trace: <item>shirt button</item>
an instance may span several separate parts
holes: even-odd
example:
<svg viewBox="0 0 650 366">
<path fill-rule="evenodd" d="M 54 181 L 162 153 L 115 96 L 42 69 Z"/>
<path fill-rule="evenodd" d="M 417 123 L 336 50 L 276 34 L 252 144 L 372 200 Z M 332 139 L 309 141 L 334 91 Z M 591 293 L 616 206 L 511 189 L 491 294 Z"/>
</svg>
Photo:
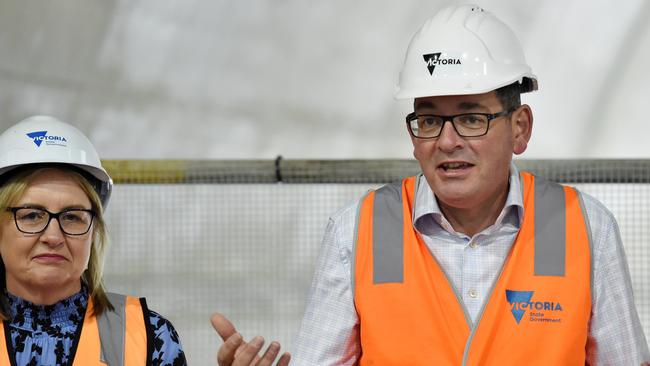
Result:
<svg viewBox="0 0 650 366">
<path fill-rule="evenodd" d="M 472 242 L 468 245 L 473 249 L 474 249 L 478 247 L 478 244 L 476 242 Z"/>
<path fill-rule="evenodd" d="M 473 289 L 468 291 L 470 292 L 468 293 L 471 298 L 476 298 L 478 295 L 477 291 Z"/>
</svg>

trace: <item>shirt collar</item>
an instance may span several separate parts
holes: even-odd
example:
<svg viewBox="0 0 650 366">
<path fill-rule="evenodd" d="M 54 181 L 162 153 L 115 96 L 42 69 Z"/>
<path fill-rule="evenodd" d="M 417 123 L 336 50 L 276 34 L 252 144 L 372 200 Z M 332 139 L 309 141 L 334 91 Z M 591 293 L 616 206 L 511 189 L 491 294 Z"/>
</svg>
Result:
<svg viewBox="0 0 650 366">
<path fill-rule="evenodd" d="M 52 329 L 52 327 L 64 327 L 82 321 L 88 300 L 88 291 L 83 282 L 80 291 L 65 299 L 61 300 L 54 304 L 50 305 L 38 305 L 21 298 L 10 293 L 5 289 L 5 293 L 10 309 L 12 326 L 23 329 L 35 331 L 47 331 Z"/>
<path fill-rule="evenodd" d="M 427 231 L 422 227 L 431 221 L 425 218 L 430 217 L 444 229 L 450 232 L 454 231 L 451 225 L 442 213 L 435 197 L 424 175 L 419 174 L 413 214 L 413 224 L 416 229 L 421 232 Z M 511 224 L 517 228 L 521 227 L 521 222 L 523 218 L 523 198 L 522 187 L 518 169 L 512 162 L 510 167 L 509 188 L 508 194 L 504 206 L 492 227 L 500 227 L 507 224 Z"/>
</svg>

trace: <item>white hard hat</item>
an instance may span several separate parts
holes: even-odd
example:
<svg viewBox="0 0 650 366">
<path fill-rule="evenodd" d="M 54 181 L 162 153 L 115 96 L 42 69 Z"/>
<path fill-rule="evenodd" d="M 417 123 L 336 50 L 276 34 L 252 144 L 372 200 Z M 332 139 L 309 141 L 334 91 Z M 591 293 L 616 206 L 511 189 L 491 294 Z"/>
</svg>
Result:
<svg viewBox="0 0 650 366">
<path fill-rule="evenodd" d="M 413 37 L 409 45 L 394 96 L 398 99 L 404 99 L 433 96 L 476 94 L 485 93 L 516 82 L 521 82 L 521 92 L 537 91 L 537 81 L 526 61 L 520 43 L 512 30 L 504 23 L 490 13 L 475 5 L 447 6 L 426 22 Z"/>
<path fill-rule="evenodd" d="M 75 127 L 50 116 L 34 116 L 26 119 L 9 128 L 0 135 L 0 176 L 4 175 L 14 169 L 30 164 L 70 164 L 88 173 L 97 181 L 92 182 L 100 198 L 104 209 L 108 203 L 112 188 L 112 180 L 102 166 L 98 155 L 94 147 L 85 135 Z"/>
</svg>

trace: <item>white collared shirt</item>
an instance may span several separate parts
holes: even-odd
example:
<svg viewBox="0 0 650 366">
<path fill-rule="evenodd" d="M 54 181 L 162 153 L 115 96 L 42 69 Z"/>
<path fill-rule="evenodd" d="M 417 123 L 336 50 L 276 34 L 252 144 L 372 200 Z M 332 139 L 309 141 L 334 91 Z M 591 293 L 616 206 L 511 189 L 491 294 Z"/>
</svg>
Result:
<svg viewBox="0 0 650 366">
<path fill-rule="evenodd" d="M 353 280 L 351 276 L 356 218 L 360 200 L 339 211 L 330 218 L 323 241 L 304 317 L 294 345 L 291 365 L 355 365 L 360 354 L 359 326 L 351 286 Z M 524 209 L 519 172 L 513 163 L 511 167 L 509 190 L 505 205 L 494 224 L 472 237 L 456 232 L 441 212 L 434 195 L 424 177 L 420 177 L 414 205 L 413 224 L 446 274 L 472 321 L 476 321 L 519 230 Z M 592 296 L 592 311 L 587 348 L 587 360 L 590 365 L 638 365 L 643 361 L 650 362 L 650 354 L 634 303 L 631 282 L 617 224 L 611 212 L 592 196 L 581 193 L 592 234 L 594 277 Z"/>
</svg>

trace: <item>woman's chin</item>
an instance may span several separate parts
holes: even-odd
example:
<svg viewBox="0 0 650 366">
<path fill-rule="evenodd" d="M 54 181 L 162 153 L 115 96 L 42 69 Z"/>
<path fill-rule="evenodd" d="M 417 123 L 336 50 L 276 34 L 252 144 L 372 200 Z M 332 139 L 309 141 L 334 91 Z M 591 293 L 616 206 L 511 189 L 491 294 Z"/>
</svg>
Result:
<svg viewBox="0 0 650 366">
<path fill-rule="evenodd" d="M 73 293 L 77 292 L 80 287 L 80 279 L 75 279 L 68 276 L 63 276 L 59 273 L 40 273 L 34 277 L 30 283 L 30 286 L 35 293 L 48 293 L 53 294 L 60 293 L 63 298 L 73 294 Z"/>
</svg>

